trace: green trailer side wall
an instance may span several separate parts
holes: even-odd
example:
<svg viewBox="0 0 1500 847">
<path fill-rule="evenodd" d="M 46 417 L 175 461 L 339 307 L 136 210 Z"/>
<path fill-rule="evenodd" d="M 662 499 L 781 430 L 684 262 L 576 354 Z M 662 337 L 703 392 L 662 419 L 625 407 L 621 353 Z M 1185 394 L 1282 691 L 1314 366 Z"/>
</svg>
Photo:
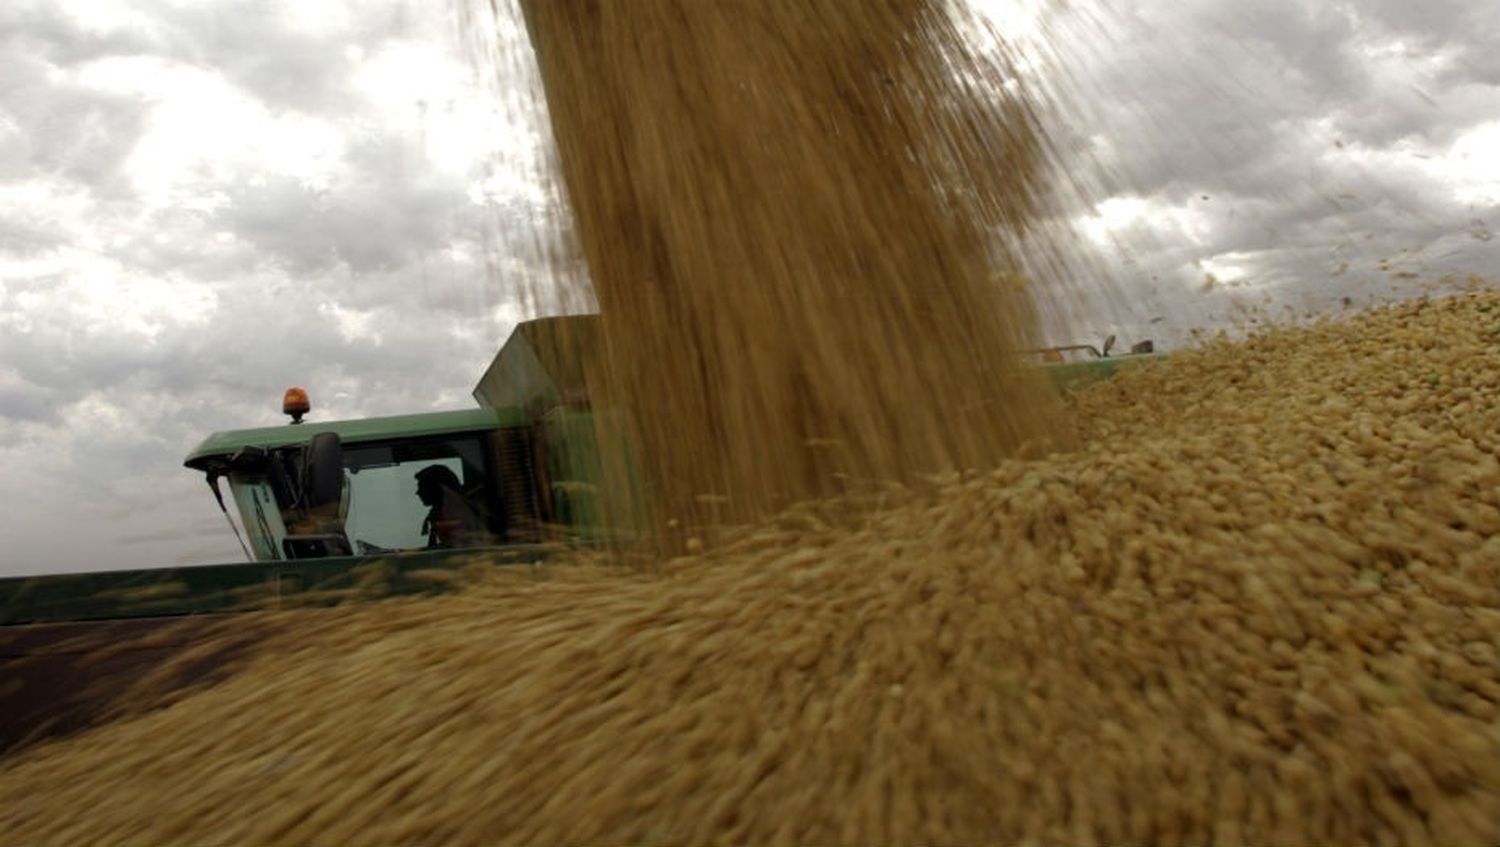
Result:
<svg viewBox="0 0 1500 847">
<path fill-rule="evenodd" d="M 518 545 L 501 548 L 419 551 L 373 557 L 359 556 L 68 574 L 0 579 L 0 625 L 56 621 L 118 619 L 274 608 L 291 605 L 324 605 L 389 596 L 439 592 L 452 586 L 455 569 L 476 562 L 494 565 L 536 564 L 561 549 L 554 545 Z"/>
<path fill-rule="evenodd" d="M 545 414 L 541 425 L 547 473 L 550 481 L 556 518 L 571 536 L 590 541 L 637 533 L 646 526 L 643 515 L 620 510 L 639 508 L 642 501 L 635 489 L 640 478 L 634 465 L 634 453 L 618 416 L 606 411 L 572 409 L 560 407 Z M 612 490 L 612 486 L 623 486 L 625 491 Z"/>
<path fill-rule="evenodd" d="M 645 525 L 636 510 L 642 501 L 635 491 L 639 478 L 619 411 L 600 407 L 589 390 L 590 367 L 604 356 L 601 325 L 597 315 L 568 315 L 519 323 L 475 386 L 473 395 L 479 403 L 521 409 L 533 423 L 553 503 L 552 517 L 564 538 L 599 539 L 633 533 Z"/>
</svg>

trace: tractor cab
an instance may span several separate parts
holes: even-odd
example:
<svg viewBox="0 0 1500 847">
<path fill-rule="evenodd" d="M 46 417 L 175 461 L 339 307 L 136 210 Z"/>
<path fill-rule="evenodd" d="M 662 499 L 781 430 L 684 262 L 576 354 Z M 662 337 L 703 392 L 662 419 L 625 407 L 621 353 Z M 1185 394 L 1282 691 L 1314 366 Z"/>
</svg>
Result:
<svg viewBox="0 0 1500 847">
<path fill-rule="evenodd" d="M 544 475 L 538 471 L 532 430 L 518 411 L 481 409 L 321 423 L 215 433 L 187 458 L 186 466 L 204 472 L 221 506 L 228 512 L 224 488 L 233 502 L 249 556 L 260 561 L 375 554 L 415 550 L 502 546 L 539 541 L 548 522 Z"/>
<path fill-rule="evenodd" d="M 214 433 L 186 457 L 185 466 L 203 472 L 227 517 L 232 499 L 248 557 L 261 561 L 372 555 L 419 550 L 502 547 L 556 540 L 593 540 L 605 532 L 599 499 L 600 455 L 598 439 L 609 413 L 592 409 L 584 376 L 585 362 L 598 354 L 597 319 L 589 314 L 532 320 L 518 325 L 472 392 L 479 407 L 462 410 L 324 422 L 306 419 L 312 409 L 307 392 L 296 386 L 285 393 L 282 411 L 292 418 L 288 425 Z M 622 438 L 610 434 L 611 457 L 628 453 Z"/>
</svg>

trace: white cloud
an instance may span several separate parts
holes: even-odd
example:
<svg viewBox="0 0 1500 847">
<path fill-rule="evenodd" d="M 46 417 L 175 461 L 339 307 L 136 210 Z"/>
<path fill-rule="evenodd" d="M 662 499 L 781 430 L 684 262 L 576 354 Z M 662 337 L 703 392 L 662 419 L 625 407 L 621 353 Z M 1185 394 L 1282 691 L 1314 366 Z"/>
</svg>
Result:
<svg viewBox="0 0 1500 847">
<path fill-rule="evenodd" d="M 64 248 L 41 258 L 18 261 L 0 260 L 0 274 L 19 290 L 10 309 L 0 316 L 0 325 L 10 323 L 20 331 L 32 326 L 39 317 L 64 317 L 70 329 L 82 338 L 106 334 L 138 335 L 144 342 L 152 340 L 168 327 L 203 325 L 218 301 L 209 285 L 173 275 L 161 276 L 134 273 L 118 262 L 90 252 Z M 17 284 L 38 280 L 41 284 L 25 290 Z"/>
<path fill-rule="evenodd" d="M 1097 246 L 1113 245 L 1121 235 L 1134 239 L 1169 239 L 1182 241 L 1195 245 L 1205 245 L 1212 230 L 1212 223 L 1206 210 L 1187 204 L 1174 204 L 1138 196 L 1122 195 L 1105 199 L 1096 204 L 1092 214 L 1079 221 L 1082 229 Z"/>
<path fill-rule="evenodd" d="M 353 3 L 308 2 L 304 0 L 275 0 L 271 5 L 279 15 L 288 29 L 317 37 L 336 37 L 353 29 L 355 15 L 360 13 Z"/>
<path fill-rule="evenodd" d="M 381 343 L 380 336 L 372 329 L 373 313 L 368 311 L 361 311 L 344 307 L 336 303 L 326 302 L 318 305 L 318 312 L 332 320 L 340 335 L 347 342 L 366 342 L 377 345 Z"/>
<path fill-rule="evenodd" d="M 418 108 L 430 101 L 446 99 L 467 86 L 467 74 L 452 56 L 442 51 L 434 44 L 401 40 L 386 43 L 372 54 L 362 54 L 354 63 L 352 74 L 354 88 L 360 92 L 390 121 L 397 124 L 411 121 Z"/>
<path fill-rule="evenodd" d="M 146 126 L 126 164 L 126 172 L 148 210 L 223 195 L 215 186 L 255 174 L 272 174 L 291 177 L 310 190 L 326 190 L 338 175 L 344 150 L 343 134 L 330 120 L 287 111 L 274 112 L 219 73 L 155 56 L 107 57 L 85 64 L 75 72 L 79 84 L 100 91 L 135 97 L 142 103 Z"/>
<path fill-rule="evenodd" d="M 123 31 L 157 37 L 163 31 L 160 22 L 137 4 L 123 0 L 53 0 L 58 8 L 78 30 L 91 34 L 109 34 Z"/>
<path fill-rule="evenodd" d="M 1492 120 L 1471 128 L 1464 132 L 1435 164 L 1435 169 L 1444 176 L 1453 188 L 1455 201 L 1470 206 L 1492 208 L 1500 204 L 1500 120 Z"/>
</svg>

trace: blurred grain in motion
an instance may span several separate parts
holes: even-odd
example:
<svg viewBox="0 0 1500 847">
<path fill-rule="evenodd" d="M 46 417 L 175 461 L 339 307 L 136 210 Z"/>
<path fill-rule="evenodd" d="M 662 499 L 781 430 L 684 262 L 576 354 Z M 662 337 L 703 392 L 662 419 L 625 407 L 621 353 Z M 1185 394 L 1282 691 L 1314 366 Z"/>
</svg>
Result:
<svg viewBox="0 0 1500 847">
<path fill-rule="evenodd" d="M 887 480 L 940 470 L 993 465 L 1025 440 L 1048 432 L 1054 400 L 1016 367 L 1017 352 L 1031 345 L 1032 303 L 998 235 L 1023 230 L 1031 218 L 1046 155 L 1032 112 L 1001 59 L 971 52 L 961 27 L 976 24 L 929 0 L 872 0 L 858 3 L 793 0 L 522 2 L 539 61 L 562 170 L 606 330 L 608 394 L 631 409 L 641 457 L 635 465 L 659 519 L 698 523 L 749 520 L 794 500 L 839 492 L 848 478 Z"/>
</svg>

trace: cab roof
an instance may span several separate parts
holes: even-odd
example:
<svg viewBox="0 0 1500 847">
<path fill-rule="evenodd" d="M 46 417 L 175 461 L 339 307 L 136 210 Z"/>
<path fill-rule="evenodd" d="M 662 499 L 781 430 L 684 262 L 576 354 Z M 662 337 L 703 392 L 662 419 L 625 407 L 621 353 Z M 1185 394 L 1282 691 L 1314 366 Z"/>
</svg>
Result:
<svg viewBox="0 0 1500 847">
<path fill-rule="evenodd" d="M 326 432 L 337 433 L 344 444 L 355 444 L 395 439 L 479 431 L 524 426 L 527 420 L 521 410 L 513 408 L 478 408 L 461 410 L 332 421 L 306 421 L 302 424 L 223 431 L 211 434 L 189 453 L 184 462 L 185 467 L 208 472 L 218 459 L 226 459 L 245 447 L 275 448 L 308 442 L 314 435 Z"/>
</svg>

